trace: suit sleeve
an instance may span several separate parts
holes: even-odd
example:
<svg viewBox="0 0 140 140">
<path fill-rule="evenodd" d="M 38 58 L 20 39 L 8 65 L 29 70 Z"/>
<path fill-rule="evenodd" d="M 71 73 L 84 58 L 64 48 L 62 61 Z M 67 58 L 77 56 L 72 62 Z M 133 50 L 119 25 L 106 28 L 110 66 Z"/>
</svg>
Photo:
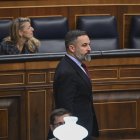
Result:
<svg viewBox="0 0 140 140">
<path fill-rule="evenodd" d="M 59 75 L 61 76 L 57 77 L 57 79 L 54 84 L 54 93 L 56 106 L 57 108 L 61 108 L 62 107 L 67 109 L 72 112 L 73 112 L 73 106 L 74 98 L 76 97 L 77 89 L 76 82 L 76 78 L 75 80 L 76 75 L 68 73 L 63 74 L 65 73 L 62 74 L 64 75 Z"/>
</svg>

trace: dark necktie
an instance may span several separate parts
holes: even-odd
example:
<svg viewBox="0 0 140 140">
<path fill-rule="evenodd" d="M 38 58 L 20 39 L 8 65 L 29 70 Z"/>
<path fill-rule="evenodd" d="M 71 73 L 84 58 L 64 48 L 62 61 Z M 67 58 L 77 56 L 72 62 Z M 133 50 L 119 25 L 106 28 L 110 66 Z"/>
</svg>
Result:
<svg viewBox="0 0 140 140">
<path fill-rule="evenodd" d="M 86 65 L 83 63 L 81 65 L 85 71 L 88 76 L 89 77 L 90 77 L 89 72 Z"/>
</svg>

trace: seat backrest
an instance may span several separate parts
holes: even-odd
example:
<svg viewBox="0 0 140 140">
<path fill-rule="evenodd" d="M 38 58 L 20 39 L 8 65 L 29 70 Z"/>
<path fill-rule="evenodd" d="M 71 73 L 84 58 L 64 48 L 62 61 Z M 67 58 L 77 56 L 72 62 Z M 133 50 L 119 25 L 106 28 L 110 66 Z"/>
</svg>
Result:
<svg viewBox="0 0 140 140">
<path fill-rule="evenodd" d="M 117 22 L 115 17 L 113 16 L 78 16 L 76 22 L 76 28 L 81 30 L 85 30 L 89 36 L 91 40 L 91 50 L 94 51 L 99 51 L 110 50 L 119 49 L 119 43 L 117 27 Z"/>
<path fill-rule="evenodd" d="M 0 19 L 0 43 L 3 39 L 4 38 L 10 35 L 10 27 L 12 23 L 12 19 Z"/>
<path fill-rule="evenodd" d="M 137 16 L 133 16 L 131 20 L 130 29 L 129 39 L 130 43 L 129 41 L 129 47 L 128 45 L 129 48 L 140 49 L 140 16 L 136 15 Z"/>
<path fill-rule="evenodd" d="M 62 16 L 53 16 L 51 17 L 30 17 L 31 21 L 31 24 L 34 29 L 34 36 L 40 40 L 41 42 L 41 47 L 39 48 L 39 52 L 42 53 L 54 53 L 65 52 L 65 45 L 64 40 L 65 36 L 69 29 L 68 24 L 67 18 Z"/>
</svg>

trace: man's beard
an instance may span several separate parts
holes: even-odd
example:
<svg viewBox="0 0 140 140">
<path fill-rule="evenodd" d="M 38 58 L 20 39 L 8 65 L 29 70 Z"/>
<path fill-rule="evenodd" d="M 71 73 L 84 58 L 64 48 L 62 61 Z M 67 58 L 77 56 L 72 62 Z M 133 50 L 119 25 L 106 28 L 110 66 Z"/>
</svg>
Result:
<svg viewBox="0 0 140 140">
<path fill-rule="evenodd" d="M 90 54 L 86 54 L 85 57 L 85 61 L 91 61 L 91 55 Z"/>
<path fill-rule="evenodd" d="M 76 55 L 76 58 L 81 61 L 91 61 L 91 57 L 90 54 L 85 54 L 87 55 Z"/>
</svg>

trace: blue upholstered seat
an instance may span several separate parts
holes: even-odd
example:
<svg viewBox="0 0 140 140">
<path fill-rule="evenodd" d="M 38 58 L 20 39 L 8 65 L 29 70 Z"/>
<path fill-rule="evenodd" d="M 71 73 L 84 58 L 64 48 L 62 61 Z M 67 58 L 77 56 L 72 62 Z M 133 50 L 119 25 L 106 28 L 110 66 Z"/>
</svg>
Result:
<svg viewBox="0 0 140 140">
<path fill-rule="evenodd" d="M 130 42 L 128 47 L 135 49 L 140 49 L 140 16 L 136 15 L 138 16 L 133 16 L 131 22 L 130 27 L 129 42 Z"/>
<path fill-rule="evenodd" d="M 10 28 L 12 21 L 12 19 L 0 19 L 0 43 L 3 39 L 4 38 L 6 37 L 9 36 L 10 32 Z"/>
<path fill-rule="evenodd" d="M 115 17 L 113 16 L 78 16 L 76 22 L 76 28 L 81 30 L 85 30 L 88 34 L 91 40 L 91 47 L 92 51 L 96 50 L 97 51 L 111 50 L 118 49 L 119 47 L 119 43 L 117 27 L 117 22 Z"/>
<path fill-rule="evenodd" d="M 64 40 L 65 36 L 69 29 L 68 26 L 68 22 L 66 17 L 60 16 L 54 16 L 50 17 L 30 17 L 31 21 L 31 24 L 34 29 L 34 36 L 40 40 L 41 42 L 41 47 L 39 48 L 39 52 L 42 53 L 54 53 L 65 52 L 65 45 Z"/>
</svg>

